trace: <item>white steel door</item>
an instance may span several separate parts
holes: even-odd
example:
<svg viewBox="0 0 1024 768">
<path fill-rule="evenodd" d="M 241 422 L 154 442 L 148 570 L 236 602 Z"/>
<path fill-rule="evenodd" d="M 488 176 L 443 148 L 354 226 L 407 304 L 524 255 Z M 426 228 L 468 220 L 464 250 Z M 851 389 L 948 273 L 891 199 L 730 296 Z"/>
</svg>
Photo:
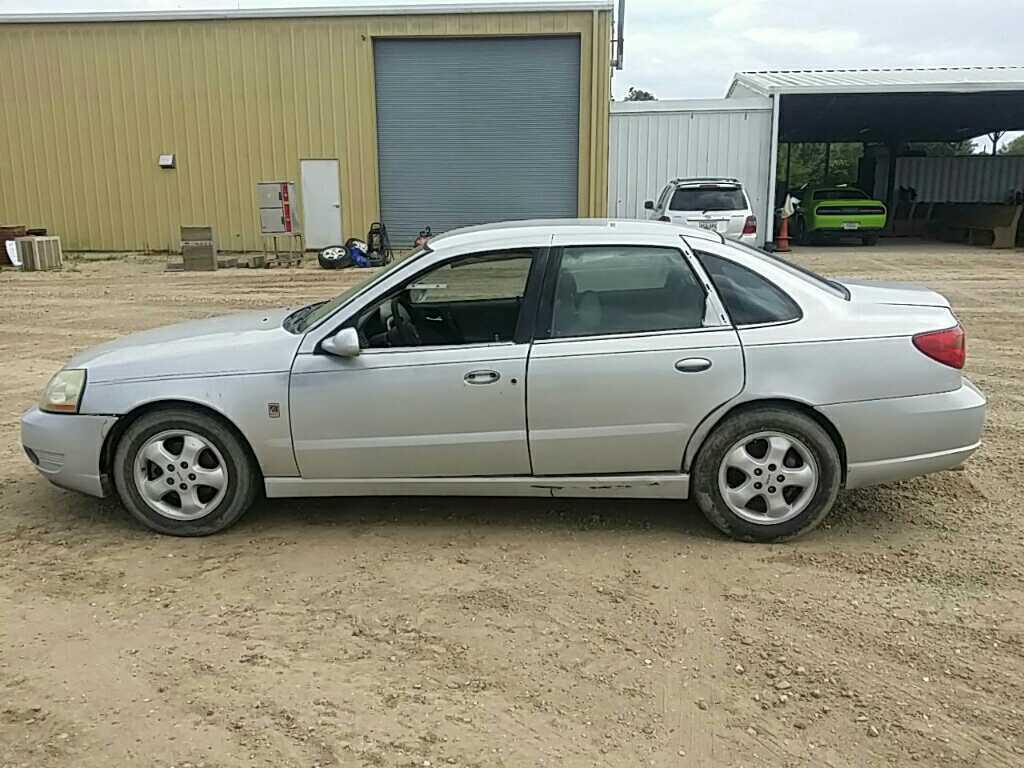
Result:
<svg viewBox="0 0 1024 768">
<path fill-rule="evenodd" d="M 300 160 L 302 203 L 302 212 L 306 247 L 316 249 L 343 243 L 340 196 L 339 162 L 333 159 Z"/>
</svg>

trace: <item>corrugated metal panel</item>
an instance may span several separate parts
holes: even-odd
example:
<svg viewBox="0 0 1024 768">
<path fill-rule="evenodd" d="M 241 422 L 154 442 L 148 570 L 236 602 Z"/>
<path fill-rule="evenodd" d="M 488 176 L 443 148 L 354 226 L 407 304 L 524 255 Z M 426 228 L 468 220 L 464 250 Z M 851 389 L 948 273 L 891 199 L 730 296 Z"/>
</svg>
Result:
<svg viewBox="0 0 1024 768">
<path fill-rule="evenodd" d="M 410 244 L 427 224 L 435 232 L 494 221 L 546 217 L 575 217 L 578 206 L 580 49 L 579 38 L 547 36 L 492 39 L 428 40 L 378 40 L 375 45 L 377 123 L 382 217 L 395 244 Z"/>
<path fill-rule="evenodd" d="M 914 90 L 971 91 L 1024 89 L 1024 66 L 993 66 L 989 67 L 945 67 L 755 71 L 737 73 L 729 93 L 740 85 L 763 94 L 782 93 L 889 90 L 910 91 Z"/>
<path fill-rule="evenodd" d="M 379 214 L 372 40 L 377 37 L 528 35 L 579 35 L 582 55 L 578 194 L 580 215 L 603 215 L 606 203 L 610 12 L 528 13 L 102 23 L 0 24 L 0 72 L 4 72 L 5 101 L 19 107 L 0 111 L 0 221 L 45 226 L 62 237 L 67 250 L 177 249 L 180 224 L 213 224 L 221 250 L 261 250 L 255 202 L 255 182 L 270 179 L 298 179 L 300 158 L 339 158 L 346 236 L 362 235 Z M 158 169 L 158 154 L 175 152 L 177 170 Z"/>
<path fill-rule="evenodd" d="M 723 100 L 720 110 L 687 109 L 684 102 L 679 111 L 613 112 L 611 117 L 609 209 L 611 215 L 624 218 L 645 218 L 644 200 L 655 199 L 669 179 L 680 177 L 719 176 L 735 177 L 743 182 L 761 228 L 766 220 L 771 137 L 771 109 L 767 106 L 739 109 L 732 108 L 729 101 Z"/>
<path fill-rule="evenodd" d="M 1013 192 L 1024 190 L 1024 156 L 963 156 L 959 157 L 903 157 L 896 160 L 896 187 L 907 187 L 917 190 L 916 202 L 1006 202 Z M 878 164 L 875 186 L 875 195 L 885 199 L 888 164 L 883 161 Z"/>
</svg>

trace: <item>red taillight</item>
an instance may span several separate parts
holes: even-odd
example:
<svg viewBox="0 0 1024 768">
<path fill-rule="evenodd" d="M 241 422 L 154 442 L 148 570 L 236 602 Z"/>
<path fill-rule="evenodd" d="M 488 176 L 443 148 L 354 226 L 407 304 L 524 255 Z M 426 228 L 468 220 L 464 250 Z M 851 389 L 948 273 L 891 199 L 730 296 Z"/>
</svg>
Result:
<svg viewBox="0 0 1024 768">
<path fill-rule="evenodd" d="M 963 328 L 959 324 L 952 328 L 926 333 L 918 334 L 913 337 L 913 343 L 916 348 L 929 357 L 943 364 L 959 369 L 963 368 L 966 358 L 966 340 Z"/>
<path fill-rule="evenodd" d="M 757 220 L 755 215 L 751 215 L 746 218 L 742 234 L 745 235 L 755 235 L 757 228 Z"/>
</svg>

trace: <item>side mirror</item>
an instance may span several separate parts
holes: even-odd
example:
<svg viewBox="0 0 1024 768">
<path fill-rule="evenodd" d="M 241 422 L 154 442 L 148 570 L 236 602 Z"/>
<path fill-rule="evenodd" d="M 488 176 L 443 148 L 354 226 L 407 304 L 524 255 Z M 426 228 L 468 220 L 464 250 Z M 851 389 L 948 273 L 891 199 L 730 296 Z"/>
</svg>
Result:
<svg viewBox="0 0 1024 768">
<path fill-rule="evenodd" d="M 348 327 L 342 329 L 333 336 L 326 339 L 321 343 L 321 348 L 327 353 L 338 357 L 349 358 L 358 356 L 361 352 L 361 347 L 358 334 L 355 328 Z"/>
<path fill-rule="evenodd" d="M 650 200 L 648 200 L 644 202 L 644 208 L 647 210 L 653 210 L 654 208 L 654 201 Z"/>
</svg>

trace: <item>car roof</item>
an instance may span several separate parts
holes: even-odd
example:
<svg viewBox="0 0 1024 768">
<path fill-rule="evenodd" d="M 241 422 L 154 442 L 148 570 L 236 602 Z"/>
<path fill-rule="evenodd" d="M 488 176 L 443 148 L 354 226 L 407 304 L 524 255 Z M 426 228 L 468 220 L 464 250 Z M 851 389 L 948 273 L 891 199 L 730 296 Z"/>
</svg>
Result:
<svg viewBox="0 0 1024 768">
<path fill-rule="evenodd" d="M 571 235 L 607 233 L 611 231 L 628 236 L 664 235 L 668 226 L 683 236 L 718 242 L 722 242 L 722 237 L 716 233 L 698 228 L 656 221 L 621 219 L 543 219 L 510 221 L 471 226 L 450 230 L 430 238 L 431 247 L 459 245 L 478 240 L 483 241 L 495 236 L 516 231 L 524 235 Z"/>
</svg>

